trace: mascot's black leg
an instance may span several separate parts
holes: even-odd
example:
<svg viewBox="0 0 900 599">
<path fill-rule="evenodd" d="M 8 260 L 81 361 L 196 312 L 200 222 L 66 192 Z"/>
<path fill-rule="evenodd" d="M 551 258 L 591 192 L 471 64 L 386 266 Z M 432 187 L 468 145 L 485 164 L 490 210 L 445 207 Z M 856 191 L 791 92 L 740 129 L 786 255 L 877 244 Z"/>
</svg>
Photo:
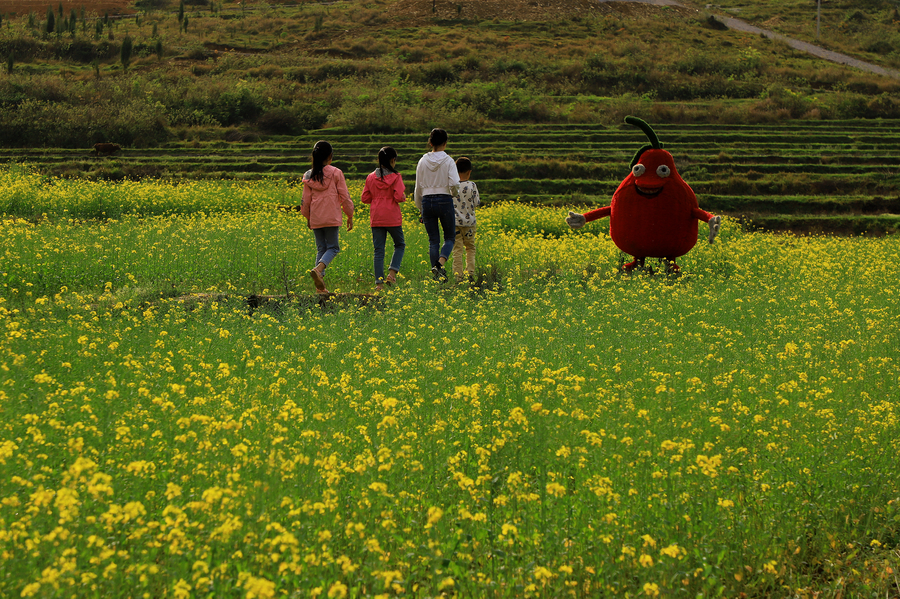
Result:
<svg viewBox="0 0 900 599">
<path fill-rule="evenodd" d="M 668 274 L 680 274 L 680 267 L 676 263 L 675 258 L 670 258 L 666 257 L 665 260 L 666 267 L 665 272 Z"/>
<path fill-rule="evenodd" d="M 645 263 L 645 257 L 636 257 L 633 261 L 623 265 L 622 270 L 626 272 L 630 272 L 637 268 L 644 269 Z"/>
</svg>

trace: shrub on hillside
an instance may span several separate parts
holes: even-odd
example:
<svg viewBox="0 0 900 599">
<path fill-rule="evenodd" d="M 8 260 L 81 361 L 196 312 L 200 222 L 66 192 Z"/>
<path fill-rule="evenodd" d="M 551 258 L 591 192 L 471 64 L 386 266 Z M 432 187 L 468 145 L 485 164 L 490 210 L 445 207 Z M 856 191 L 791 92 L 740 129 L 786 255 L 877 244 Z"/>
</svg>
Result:
<svg viewBox="0 0 900 599">
<path fill-rule="evenodd" d="M 55 58 L 71 60 L 77 62 L 84 63 L 88 63 L 98 57 L 96 50 L 96 46 L 92 41 L 82 38 L 75 38 L 64 43 L 55 45 L 53 49 Z"/>
<path fill-rule="evenodd" d="M 16 147 L 89 147 L 98 142 L 113 141 L 122 145 L 147 145 L 164 141 L 168 136 L 165 114 L 162 105 L 141 101 L 134 101 L 123 104 L 104 102 L 75 106 L 54 102 L 27 100 L 16 106 L 0 106 L 0 144 Z"/>
<path fill-rule="evenodd" d="M 442 61 L 438 62 L 430 63 L 424 65 L 411 67 L 406 69 L 406 76 L 412 81 L 422 85 L 437 86 L 445 84 L 456 80 L 458 76 L 457 72 L 450 63 Z"/>
<path fill-rule="evenodd" d="M 358 78 L 371 74 L 377 70 L 377 66 L 363 62 L 359 63 L 332 59 L 322 59 L 317 61 L 314 66 L 303 66 L 284 69 L 284 77 L 289 80 L 310 83 L 331 80 L 342 80 L 350 78 Z"/>
<path fill-rule="evenodd" d="M 418 63 L 426 61 L 428 59 L 428 55 L 424 49 L 419 47 L 403 45 L 396 49 L 396 55 L 398 60 L 403 63 Z"/>
<path fill-rule="evenodd" d="M 346 128 L 352 131 L 390 132 L 394 131 L 411 130 L 412 126 L 406 118 L 406 108 L 397 106 L 390 99 L 383 96 L 373 98 L 347 99 L 327 118 L 330 125 Z"/>
<path fill-rule="evenodd" d="M 889 118 L 891 119 L 900 118 L 900 100 L 894 95 L 884 93 L 869 100 L 867 107 L 867 114 L 866 118 Z"/>
<path fill-rule="evenodd" d="M 801 93 L 787 88 L 780 84 L 771 84 L 766 89 L 762 95 L 763 99 L 763 107 L 776 112 L 780 110 L 785 111 L 792 118 L 799 118 L 814 108 L 813 99 Z"/>
<path fill-rule="evenodd" d="M 302 128 L 300 125 L 300 120 L 295 112 L 285 107 L 278 107 L 265 112 L 257 119 L 256 124 L 257 128 L 266 133 L 282 135 L 296 135 L 302 133 Z"/>
<path fill-rule="evenodd" d="M 97 58 L 102 59 L 110 59 L 119 55 L 119 45 L 105 40 L 98 42 L 79 37 L 53 37 L 42 40 L 24 36 L 12 36 L 0 39 L 0 54 L 5 56 L 11 53 L 16 56 L 18 60 L 26 61 L 46 59 L 69 60 L 86 64 Z"/>
<path fill-rule="evenodd" d="M 43 47 L 39 41 L 31 37 L 24 37 L 20 36 L 18 37 L 0 38 L 0 54 L 7 56 L 11 54 L 16 56 L 18 60 L 31 59 L 37 57 Z"/>
<path fill-rule="evenodd" d="M 183 101 L 184 108 L 191 111 L 198 110 L 209 115 L 224 126 L 230 126 L 254 119 L 258 116 L 267 108 L 268 101 L 255 89 L 240 85 L 236 86 L 230 81 L 222 80 L 216 80 L 207 85 L 190 89 L 187 96 Z"/>
<path fill-rule="evenodd" d="M 546 102 L 544 96 L 533 89 L 522 89 L 507 81 L 473 82 L 447 92 L 448 99 L 452 105 L 468 105 L 476 112 L 494 120 L 543 122 L 552 117 L 559 116 L 555 105 Z"/>
<path fill-rule="evenodd" d="M 263 65 L 259 67 L 249 69 L 245 72 L 247 77 L 262 79 L 284 78 L 284 71 L 280 67 L 273 65 Z"/>
<path fill-rule="evenodd" d="M 449 106 L 444 102 L 431 103 L 424 105 L 406 106 L 398 105 L 392 98 L 383 95 L 370 98 L 347 99 L 332 114 L 327 120 L 330 125 L 361 132 L 426 131 L 435 127 L 441 127 L 458 132 L 463 132 L 481 129 L 487 123 L 484 115 L 470 105 Z"/>
<path fill-rule="evenodd" d="M 618 66 L 612 58 L 605 54 L 595 53 L 587 57 L 582 68 L 581 77 L 582 81 L 591 86 L 603 87 L 614 86 L 618 80 L 617 74 L 619 70 Z"/>
</svg>

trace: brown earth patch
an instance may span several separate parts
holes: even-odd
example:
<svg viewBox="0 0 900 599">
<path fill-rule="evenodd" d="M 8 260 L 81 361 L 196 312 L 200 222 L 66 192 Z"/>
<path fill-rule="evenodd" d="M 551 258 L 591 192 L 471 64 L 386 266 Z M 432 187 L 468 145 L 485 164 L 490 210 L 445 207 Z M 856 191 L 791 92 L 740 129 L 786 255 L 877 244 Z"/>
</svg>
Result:
<svg viewBox="0 0 900 599">
<path fill-rule="evenodd" d="M 43 19 L 49 6 L 57 13 L 60 3 L 63 7 L 65 16 L 68 17 L 73 10 L 78 16 L 83 6 L 87 16 L 104 16 L 107 12 L 110 16 L 135 14 L 141 11 L 134 7 L 135 0 L 0 0 L 0 14 L 11 16 L 26 15 L 32 12 Z M 246 3 L 250 6 L 258 4 L 295 4 L 299 0 L 250 0 Z M 178 6 L 178 0 L 169 0 L 168 6 L 165 10 L 174 12 Z M 234 10 L 236 5 L 230 3 L 225 5 L 225 10 Z M 198 7 L 188 5 L 187 10 L 193 10 Z M 300 0 L 300 3 L 313 3 L 308 0 Z M 201 10 L 208 10 L 208 7 L 200 7 Z"/>
<path fill-rule="evenodd" d="M 591 0 L 436 0 L 400 0 L 393 9 L 394 13 L 414 20 L 427 19 L 462 19 L 545 20 L 549 17 L 567 17 L 599 10 L 599 3 Z"/>
<path fill-rule="evenodd" d="M 639 18 L 657 14 L 663 9 L 680 14 L 695 16 L 697 10 L 682 6 L 663 6 L 640 2 L 602 2 L 595 0 L 436 0 L 400 0 L 391 11 L 404 20 L 423 21 L 438 19 L 443 20 L 485 20 L 496 19 L 508 21 L 542 21 L 592 15 L 612 14 Z"/>
<path fill-rule="evenodd" d="M 580 16 L 609 14 L 640 18 L 658 14 L 662 6 L 637 1 L 559 0 L 435 0 L 399 0 L 389 9 L 399 20 L 420 23 L 435 20 L 469 20 L 540 21 L 570 18 Z M 88 16 L 123 15 L 137 13 L 132 0 L 0 0 L 0 15 L 26 15 L 32 12 L 43 18 L 49 5 L 56 12 L 61 3 L 67 17 L 73 10 L 79 15 L 83 6 Z M 697 10 L 682 6 L 666 6 L 666 10 L 681 14 L 695 16 Z M 269 0 L 268 4 L 292 4 L 298 0 Z M 248 5 L 253 6 L 256 2 L 249 0 Z M 170 11 L 178 4 L 173 1 Z M 305 4 L 314 2 L 300 0 Z"/>
<path fill-rule="evenodd" d="M 56 14 L 61 3 L 67 18 L 73 10 L 78 16 L 83 6 L 87 15 L 101 16 L 107 13 L 111 15 L 130 13 L 134 12 L 132 6 L 133 0 L 94 0 L 88 1 L 80 0 L 0 0 L 0 14 L 9 15 L 26 15 L 32 12 L 42 19 L 46 14 L 48 7 L 52 7 Z"/>
</svg>

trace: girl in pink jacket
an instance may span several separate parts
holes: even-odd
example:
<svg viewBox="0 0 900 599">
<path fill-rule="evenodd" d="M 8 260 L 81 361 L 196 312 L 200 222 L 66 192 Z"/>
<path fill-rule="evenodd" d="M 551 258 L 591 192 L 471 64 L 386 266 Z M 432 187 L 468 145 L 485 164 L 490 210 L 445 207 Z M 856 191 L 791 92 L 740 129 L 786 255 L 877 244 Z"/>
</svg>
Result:
<svg viewBox="0 0 900 599">
<path fill-rule="evenodd" d="M 353 225 L 352 218 L 354 206 L 349 194 L 344 176 L 341 170 L 331 166 L 333 155 L 332 145 L 325 141 L 319 141 L 315 144 L 312 154 L 312 168 L 303 175 L 303 185 L 301 213 L 308 221 L 308 225 L 314 232 L 317 250 L 316 265 L 310 272 L 318 294 L 328 294 L 324 281 L 324 271 L 340 250 L 338 238 L 338 233 L 342 220 L 342 211 L 347 217 L 347 231 L 352 230 Z"/>
<path fill-rule="evenodd" d="M 374 272 L 376 280 L 376 291 L 382 291 L 384 283 L 391 285 L 396 284 L 396 276 L 400 269 L 405 249 L 405 241 L 402 226 L 402 216 L 399 204 L 405 201 L 405 186 L 400 175 L 395 169 L 397 153 L 393 147 L 385 146 L 378 153 L 378 168 L 367 177 L 361 198 L 362 202 L 371 205 L 370 220 L 374 250 Z M 384 260 L 387 234 L 391 236 L 394 246 L 387 278 L 384 277 Z"/>
</svg>

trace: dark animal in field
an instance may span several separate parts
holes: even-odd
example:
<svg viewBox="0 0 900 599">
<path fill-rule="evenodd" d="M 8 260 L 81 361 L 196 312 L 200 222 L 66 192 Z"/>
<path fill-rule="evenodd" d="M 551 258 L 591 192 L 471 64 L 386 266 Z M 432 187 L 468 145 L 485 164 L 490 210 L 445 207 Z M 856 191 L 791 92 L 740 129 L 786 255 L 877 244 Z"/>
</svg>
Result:
<svg viewBox="0 0 900 599">
<path fill-rule="evenodd" d="M 119 144 L 111 143 L 107 143 L 97 143 L 93 146 L 95 154 L 98 156 L 106 156 L 111 155 L 115 153 L 121 149 L 121 146 Z"/>
</svg>

